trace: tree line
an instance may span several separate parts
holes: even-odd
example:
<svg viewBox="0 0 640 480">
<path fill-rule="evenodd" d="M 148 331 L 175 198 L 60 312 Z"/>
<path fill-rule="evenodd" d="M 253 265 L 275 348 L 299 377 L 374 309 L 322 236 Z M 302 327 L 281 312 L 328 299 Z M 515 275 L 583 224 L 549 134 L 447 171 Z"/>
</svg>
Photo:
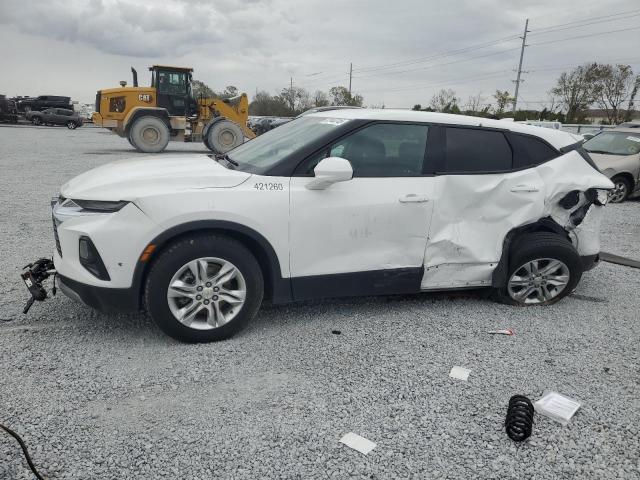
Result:
<svg viewBox="0 0 640 480">
<path fill-rule="evenodd" d="M 564 72 L 557 78 L 555 86 L 549 90 L 547 101 L 542 103 L 542 109 L 519 109 L 513 114 L 511 107 L 514 99 L 508 91 L 496 90 L 491 101 L 480 93 L 468 97 L 464 105 L 453 89 L 442 89 L 433 96 L 425 108 L 420 104 L 414 105 L 413 110 L 432 111 L 496 118 L 512 117 L 516 120 L 538 119 L 566 123 L 584 123 L 588 116 L 589 109 L 595 107 L 600 108 L 605 114 L 604 124 L 617 124 L 631 119 L 635 110 L 635 101 L 640 85 L 640 75 L 635 75 L 630 65 L 616 64 L 618 65 L 600 64 L 595 62 L 579 66 L 568 72 Z"/>
<path fill-rule="evenodd" d="M 293 117 L 311 108 L 333 105 L 362 106 L 364 100 L 361 95 L 349 91 L 346 87 L 338 86 L 332 88 L 327 92 L 317 90 L 312 94 L 303 88 L 292 85 L 281 90 L 278 94 L 272 95 L 266 91 L 257 91 L 249 105 L 249 115 L 261 116 Z M 197 98 L 230 98 L 238 95 L 238 89 L 234 86 L 228 86 L 221 92 L 216 92 L 204 83 L 195 79 L 192 83 L 193 94 Z"/>
<path fill-rule="evenodd" d="M 266 91 L 258 91 L 250 103 L 249 108 L 249 114 L 259 116 L 277 116 L 288 117 L 295 116 L 313 107 L 320 107 L 332 105 L 363 106 L 363 98 L 361 95 L 351 92 L 347 88 L 340 86 L 333 87 L 327 92 L 317 90 L 313 93 L 309 93 L 305 88 L 294 86 L 290 86 L 281 90 L 279 94 L 272 95 Z"/>
</svg>

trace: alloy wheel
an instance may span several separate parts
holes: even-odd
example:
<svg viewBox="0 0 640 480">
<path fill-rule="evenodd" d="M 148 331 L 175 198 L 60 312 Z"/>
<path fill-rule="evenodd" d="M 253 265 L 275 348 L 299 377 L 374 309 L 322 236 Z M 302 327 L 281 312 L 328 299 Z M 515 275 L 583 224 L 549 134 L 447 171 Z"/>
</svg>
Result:
<svg viewBox="0 0 640 480">
<path fill-rule="evenodd" d="M 617 180 L 614 185 L 614 189 L 610 191 L 609 198 L 610 203 L 618 203 L 622 201 L 626 198 L 627 194 L 628 187 L 625 181 Z"/>
<path fill-rule="evenodd" d="M 570 275 L 569 268 L 560 260 L 548 258 L 542 258 L 529 261 L 517 268 L 508 281 L 507 289 L 510 297 L 515 301 L 519 303 L 528 305 L 548 303 L 563 292 L 570 280 Z"/>
<path fill-rule="evenodd" d="M 223 259 L 212 257 L 206 257 L 192 260 L 181 267 L 170 280 L 167 292 L 167 299 L 171 312 L 178 321 L 188 327 L 200 330 L 209 330 L 220 327 L 234 319 L 240 311 L 245 302 L 247 291 L 245 279 L 239 269 L 230 262 Z"/>
</svg>

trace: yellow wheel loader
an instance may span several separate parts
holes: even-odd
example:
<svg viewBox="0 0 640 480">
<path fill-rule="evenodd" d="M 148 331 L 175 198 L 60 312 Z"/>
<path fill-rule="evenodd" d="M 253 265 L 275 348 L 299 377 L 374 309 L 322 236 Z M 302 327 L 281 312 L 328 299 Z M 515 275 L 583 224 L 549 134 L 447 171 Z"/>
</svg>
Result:
<svg viewBox="0 0 640 480">
<path fill-rule="evenodd" d="M 163 151 L 170 140 L 192 142 L 201 141 L 213 152 L 222 154 L 243 143 L 246 138 L 255 138 L 254 132 L 247 127 L 248 111 L 248 99 L 246 94 L 227 99 L 209 98 L 194 98 L 191 86 L 193 69 L 156 65 L 149 68 L 152 73 L 150 87 L 138 87 L 137 71 L 132 67 L 133 79 L 133 86 L 128 88 L 123 80 L 120 88 L 105 89 L 97 92 L 95 111 L 92 117 L 93 123 L 108 129 L 122 137 L 126 137 L 132 146 L 141 152 L 154 153 Z"/>
</svg>

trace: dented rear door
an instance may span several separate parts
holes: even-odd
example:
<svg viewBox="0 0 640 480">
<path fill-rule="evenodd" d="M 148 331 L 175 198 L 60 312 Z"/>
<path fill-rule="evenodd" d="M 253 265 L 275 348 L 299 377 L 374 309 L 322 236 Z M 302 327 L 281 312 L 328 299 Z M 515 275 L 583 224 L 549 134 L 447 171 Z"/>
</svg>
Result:
<svg viewBox="0 0 640 480">
<path fill-rule="evenodd" d="M 610 188 L 610 181 L 587 163 L 576 150 L 561 154 L 541 140 L 534 137 L 489 129 L 442 127 L 440 131 L 441 151 L 436 163 L 435 202 L 429 238 L 425 253 L 425 270 L 421 288 L 430 289 L 490 286 L 492 273 L 501 257 L 505 235 L 513 229 L 549 217 L 569 232 L 574 229 L 571 214 L 589 201 L 583 193 L 579 193 L 577 203 L 569 208 L 561 207 L 559 201 L 572 191 L 585 192 L 590 189 Z M 599 228 L 599 219 L 590 219 L 590 229 Z"/>
</svg>

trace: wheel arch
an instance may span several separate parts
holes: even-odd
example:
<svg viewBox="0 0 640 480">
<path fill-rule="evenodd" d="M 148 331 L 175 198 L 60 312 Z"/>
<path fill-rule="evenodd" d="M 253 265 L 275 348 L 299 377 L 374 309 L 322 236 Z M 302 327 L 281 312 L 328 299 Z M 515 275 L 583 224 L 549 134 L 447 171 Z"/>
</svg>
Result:
<svg viewBox="0 0 640 480">
<path fill-rule="evenodd" d="M 278 258 L 274 249 L 266 238 L 251 228 L 233 222 L 217 220 L 202 220 L 185 223 L 175 226 L 167 230 L 156 237 L 147 245 L 155 245 L 151 258 L 147 261 L 138 261 L 135 268 L 131 287 L 137 292 L 140 305 L 142 305 L 141 299 L 144 294 L 144 287 L 149 270 L 159 253 L 171 243 L 184 237 L 195 234 L 204 233 L 212 233 L 225 235 L 240 242 L 254 254 L 261 268 L 264 277 L 265 293 L 264 298 L 270 300 L 274 303 L 285 303 L 292 300 L 290 279 L 283 279 Z"/>
<path fill-rule="evenodd" d="M 636 187 L 636 182 L 633 175 L 629 172 L 623 171 L 624 172 L 620 172 L 616 173 L 610 177 L 613 182 L 614 177 L 615 178 L 621 177 L 625 179 L 629 182 L 630 188 L 630 193 L 634 191 Z"/>
<path fill-rule="evenodd" d="M 125 136 L 129 134 L 131 127 L 136 120 L 144 116 L 154 116 L 163 120 L 171 132 L 171 127 L 169 115 L 166 109 L 157 107 L 134 107 L 127 115 L 124 120 L 124 132 Z"/>
<path fill-rule="evenodd" d="M 526 234 L 538 232 L 545 232 L 554 233 L 571 241 L 567 231 L 550 217 L 545 217 L 535 222 L 517 227 L 509 231 L 504 238 L 501 257 L 492 275 L 492 287 L 499 288 L 506 284 L 508 273 L 510 267 L 509 260 L 511 249 L 514 244 L 516 239 Z"/>
</svg>

